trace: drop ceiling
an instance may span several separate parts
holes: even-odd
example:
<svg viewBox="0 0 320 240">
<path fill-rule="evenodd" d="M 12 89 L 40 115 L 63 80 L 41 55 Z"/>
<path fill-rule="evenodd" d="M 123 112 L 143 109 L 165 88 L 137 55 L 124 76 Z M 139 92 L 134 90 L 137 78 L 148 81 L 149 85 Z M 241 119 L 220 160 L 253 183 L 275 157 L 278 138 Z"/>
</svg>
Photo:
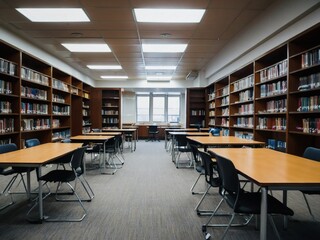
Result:
<svg viewBox="0 0 320 240">
<path fill-rule="evenodd" d="M 45 0 L 0 0 L 0 24 L 16 33 L 85 74 L 94 80 L 105 81 L 100 78 L 101 75 L 128 75 L 128 81 L 145 80 L 147 75 L 172 75 L 173 80 L 184 80 L 190 71 L 200 71 L 225 45 L 252 21 L 269 7 L 274 0 L 150 0 L 57 0 L 53 1 Z M 134 18 L 133 8 L 186 8 L 207 9 L 200 24 L 191 23 L 170 24 L 156 23 L 137 23 Z M 91 22 L 81 23 L 33 23 L 14 9 L 29 7 L 62 7 L 83 8 Z M 75 43 L 107 43 L 111 49 L 112 53 L 71 53 L 61 45 L 62 42 Z M 187 43 L 188 47 L 184 53 L 143 53 L 141 49 L 141 43 Z M 145 71 L 145 65 L 177 65 L 176 71 Z M 123 70 L 90 70 L 85 66 L 94 64 L 113 65 L 120 64 Z"/>
</svg>

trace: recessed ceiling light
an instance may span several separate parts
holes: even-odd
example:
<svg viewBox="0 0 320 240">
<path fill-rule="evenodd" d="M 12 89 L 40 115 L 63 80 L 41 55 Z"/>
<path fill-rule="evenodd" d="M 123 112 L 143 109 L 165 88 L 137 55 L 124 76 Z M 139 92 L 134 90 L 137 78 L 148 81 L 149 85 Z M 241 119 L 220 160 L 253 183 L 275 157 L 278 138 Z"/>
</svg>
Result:
<svg viewBox="0 0 320 240">
<path fill-rule="evenodd" d="M 108 45 L 104 43 L 105 44 L 80 44 L 66 43 L 62 43 L 62 45 L 70 51 L 73 52 L 111 52 L 111 50 Z"/>
<path fill-rule="evenodd" d="M 18 11 L 26 17 L 31 21 L 34 22 L 90 22 L 89 18 L 87 16 L 83 10 L 84 9 L 78 8 L 16 8 L 17 12 Z"/>
<path fill-rule="evenodd" d="M 142 48 L 143 52 L 156 52 L 160 53 L 161 52 L 165 53 L 165 52 L 169 53 L 184 52 L 187 46 L 187 44 L 142 44 Z"/>
<path fill-rule="evenodd" d="M 167 23 L 199 23 L 201 20 L 204 14 L 205 10 L 203 9 L 161 9 L 136 8 L 134 11 L 137 22 L 146 22 Z"/>
<path fill-rule="evenodd" d="M 128 76 L 101 76 L 102 79 L 128 79 Z"/>
<path fill-rule="evenodd" d="M 148 70 L 175 70 L 176 68 L 176 66 L 145 66 L 145 69 Z"/>
<path fill-rule="evenodd" d="M 88 65 L 86 66 L 90 69 L 97 70 L 116 70 L 121 69 L 123 68 L 119 65 Z"/>
<path fill-rule="evenodd" d="M 169 81 L 171 80 L 171 76 L 147 76 L 147 80 L 150 81 Z"/>
</svg>

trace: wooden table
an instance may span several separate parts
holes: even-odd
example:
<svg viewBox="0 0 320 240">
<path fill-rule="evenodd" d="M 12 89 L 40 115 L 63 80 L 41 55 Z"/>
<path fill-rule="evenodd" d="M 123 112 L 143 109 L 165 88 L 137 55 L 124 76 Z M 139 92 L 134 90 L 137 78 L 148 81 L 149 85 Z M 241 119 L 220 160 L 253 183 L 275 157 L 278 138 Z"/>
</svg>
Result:
<svg viewBox="0 0 320 240">
<path fill-rule="evenodd" d="M 246 146 L 265 146 L 265 142 L 256 141 L 247 139 L 245 139 L 233 136 L 212 136 L 211 134 L 208 136 L 188 136 L 187 139 L 198 143 L 204 146 L 205 152 L 209 146 L 241 146 L 239 147 Z"/>
<path fill-rule="evenodd" d="M 138 133 L 137 128 L 123 128 L 119 129 L 102 129 L 103 132 L 111 132 L 109 133 L 116 132 L 121 132 L 122 134 L 127 133 L 131 133 L 133 137 L 132 138 L 132 143 L 134 144 L 131 144 L 131 151 L 135 151 L 136 149 L 136 142 L 138 137 Z"/>
<path fill-rule="evenodd" d="M 169 132 L 199 132 L 198 129 L 194 128 L 166 128 L 165 131 L 165 149 L 169 148 L 168 147 L 168 138 Z"/>
<path fill-rule="evenodd" d="M 189 131 L 173 131 L 175 132 L 170 131 L 169 134 L 172 135 L 172 147 L 171 151 L 172 157 L 172 161 L 175 162 L 175 155 L 174 150 L 176 142 L 175 137 L 176 136 L 205 136 L 209 136 L 209 133 L 201 132 L 193 131 L 195 132 Z"/>
<path fill-rule="evenodd" d="M 34 167 L 38 169 L 39 176 L 41 176 L 41 167 L 45 164 L 47 164 L 54 160 L 67 154 L 74 151 L 83 145 L 79 143 L 46 143 L 30 148 L 26 148 L 12 152 L 4 153 L 0 155 L 0 165 L 4 165 L 18 167 Z M 39 187 L 38 186 L 39 209 L 39 219 L 36 219 L 37 222 L 44 220 L 43 211 L 42 185 L 41 181 L 38 181 Z M 30 175 L 28 172 L 28 182 L 30 182 Z M 31 221 L 35 221 L 30 219 L 29 219 Z"/>
<path fill-rule="evenodd" d="M 106 142 L 110 139 L 114 137 L 114 135 L 78 135 L 76 136 L 70 137 L 70 140 L 73 142 L 80 142 L 84 143 L 91 142 L 102 143 L 103 145 L 103 159 L 102 161 L 103 169 L 101 169 L 101 174 L 114 174 L 117 170 L 116 166 L 112 172 L 107 172 L 106 169 L 105 159 L 106 161 L 105 154 L 106 151 L 105 146 Z M 99 166 L 101 166 L 101 162 L 100 160 Z"/>
<path fill-rule="evenodd" d="M 320 162 L 314 161 L 304 158 L 270 149 L 262 148 L 210 148 L 208 151 L 226 158 L 232 161 L 239 173 L 261 187 L 262 194 L 261 203 L 261 215 L 260 240 L 267 240 L 267 194 L 268 190 L 284 190 L 284 202 L 286 205 L 286 190 L 320 190 Z"/>
</svg>

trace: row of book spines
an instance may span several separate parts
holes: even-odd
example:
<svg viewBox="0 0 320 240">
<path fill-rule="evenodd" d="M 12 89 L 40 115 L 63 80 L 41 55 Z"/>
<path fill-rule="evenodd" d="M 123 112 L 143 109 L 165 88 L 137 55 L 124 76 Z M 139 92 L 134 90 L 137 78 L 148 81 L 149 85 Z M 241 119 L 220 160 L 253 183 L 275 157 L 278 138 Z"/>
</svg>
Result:
<svg viewBox="0 0 320 240">
<path fill-rule="evenodd" d="M 253 118 L 251 117 L 238 117 L 236 120 L 236 124 L 233 125 L 236 127 L 244 127 L 253 128 L 254 124 Z"/>
<path fill-rule="evenodd" d="M 40 118 L 36 119 L 22 119 L 21 126 L 21 131 L 29 131 L 38 130 L 49 129 L 50 127 L 50 119 L 48 118 Z"/>
<path fill-rule="evenodd" d="M 258 125 L 255 127 L 258 129 L 275 130 L 286 130 L 286 118 L 277 118 L 263 117 L 259 117 L 258 120 Z"/>
<path fill-rule="evenodd" d="M 320 88 L 320 73 L 316 73 L 306 76 L 299 77 L 299 83 L 298 90 L 301 91 L 313 89 Z"/>
<path fill-rule="evenodd" d="M 266 84 L 262 84 L 260 87 L 260 97 L 264 97 L 276 95 L 283 94 L 287 92 L 287 81 L 285 80 L 281 81 L 279 81 L 274 83 Z"/>
<path fill-rule="evenodd" d="M 232 90 L 237 91 L 238 91 L 242 89 L 249 88 L 247 87 L 252 87 L 254 84 L 254 79 L 253 75 L 249 75 L 251 76 L 248 76 L 233 83 L 234 89 Z"/>
<path fill-rule="evenodd" d="M 267 106 L 266 110 L 268 113 L 285 112 L 287 111 L 287 99 L 279 99 L 281 100 L 276 100 L 268 101 L 266 105 Z"/>
<path fill-rule="evenodd" d="M 0 80 L 0 94 L 12 94 L 12 83 L 8 81 Z"/>
<path fill-rule="evenodd" d="M 222 118 L 221 121 L 221 126 L 229 127 L 229 119 L 227 118 Z"/>
<path fill-rule="evenodd" d="M 302 128 L 304 133 L 315 133 L 320 134 L 320 118 L 305 118 L 303 119 L 302 120 Z"/>
<path fill-rule="evenodd" d="M 47 104 L 29 103 L 21 102 L 21 113 L 24 114 L 48 114 L 48 106 Z"/>
<path fill-rule="evenodd" d="M 68 84 L 67 84 L 60 80 L 56 79 L 52 79 L 52 87 L 54 87 L 54 88 L 68 92 L 69 92 L 69 88 Z"/>
<path fill-rule="evenodd" d="M 288 67 L 287 60 L 284 60 L 274 65 L 260 71 L 260 82 L 262 82 L 276 78 L 282 76 L 286 75 L 288 71 Z"/>
<path fill-rule="evenodd" d="M 63 106 L 53 105 L 52 108 L 52 113 L 58 115 L 70 115 L 70 106 Z"/>
<path fill-rule="evenodd" d="M 253 100 L 254 96 L 254 94 L 253 89 L 250 89 L 239 93 L 239 100 L 240 102 L 245 101 Z"/>
<path fill-rule="evenodd" d="M 0 119 L 0 133 L 14 132 L 14 119 L 12 118 L 4 118 Z"/>
<path fill-rule="evenodd" d="M 17 75 L 17 64 L 14 63 L 1 58 L 0 59 L 0 73 L 3 73 L 11 75 Z"/>
<path fill-rule="evenodd" d="M 276 150 L 282 149 L 285 150 L 286 148 L 286 142 L 284 141 L 282 141 L 274 139 L 267 139 L 267 148 L 268 148 Z"/>
<path fill-rule="evenodd" d="M 320 63 L 320 48 L 307 52 L 302 54 L 301 57 L 301 67 L 304 68 L 312 66 Z"/>
<path fill-rule="evenodd" d="M 11 102 L 7 101 L 0 101 L 0 113 L 12 113 L 12 107 Z"/>
<path fill-rule="evenodd" d="M 298 106 L 297 111 L 301 112 L 310 111 L 319 111 L 320 109 L 320 96 L 312 96 L 308 97 L 302 97 L 298 99 Z"/>
<path fill-rule="evenodd" d="M 34 88 L 27 87 L 23 86 L 21 86 L 21 96 L 26 97 L 38 99 L 45 100 L 47 100 L 47 91 L 45 90 Z"/>
<path fill-rule="evenodd" d="M 192 116 L 205 116 L 206 112 L 205 110 L 191 110 L 191 112 L 190 112 Z"/>
<path fill-rule="evenodd" d="M 221 105 L 225 105 L 229 104 L 229 96 L 226 96 L 222 98 Z"/>
<path fill-rule="evenodd" d="M 119 123 L 119 119 L 117 118 L 103 118 L 103 123 Z"/>
<path fill-rule="evenodd" d="M 54 132 L 52 134 L 52 139 L 63 139 L 70 138 L 71 134 L 70 133 L 70 129 L 65 130 L 56 132 Z"/>
<path fill-rule="evenodd" d="M 102 110 L 101 113 L 103 115 L 118 115 L 119 113 L 119 111 L 115 110 Z"/>
<path fill-rule="evenodd" d="M 245 104 L 241 105 L 238 109 L 238 114 L 253 114 L 254 109 L 254 105 L 252 104 Z"/>
<path fill-rule="evenodd" d="M 34 82 L 38 83 L 49 86 L 49 77 L 36 71 L 23 67 L 21 69 L 21 78 Z"/>
<path fill-rule="evenodd" d="M 236 137 L 250 140 L 253 140 L 253 133 L 246 132 L 240 131 L 236 131 L 234 132 L 235 136 Z"/>
<path fill-rule="evenodd" d="M 61 126 L 60 123 L 60 119 L 52 119 L 52 128 L 57 128 Z"/>
</svg>

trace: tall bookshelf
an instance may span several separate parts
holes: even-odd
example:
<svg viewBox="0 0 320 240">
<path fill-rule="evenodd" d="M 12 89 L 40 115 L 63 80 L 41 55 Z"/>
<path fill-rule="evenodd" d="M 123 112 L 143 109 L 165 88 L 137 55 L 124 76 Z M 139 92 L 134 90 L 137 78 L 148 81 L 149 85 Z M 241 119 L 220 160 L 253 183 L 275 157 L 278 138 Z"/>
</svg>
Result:
<svg viewBox="0 0 320 240">
<path fill-rule="evenodd" d="M 187 117 L 186 126 L 189 127 L 205 127 L 206 125 L 206 89 L 204 88 L 188 88 L 187 91 Z"/>
<path fill-rule="evenodd" d="M 223 135 L 243 137 L 265 142 L 269 148 L 301 156 L 307 146 L 312 146 L 320 148 L 320 41 L 318 37 L 320 33 L 320 23 L 283 44 L 262 55 L 247 65 L 233 72 L 207 87 L 208 96 L 207 107 L 209 127 L 221 127 Z M 214 116 L 209 115 L 214 110 Z"/>
<path fill-rule="evenodd" d="M 105 128 L 121 128 L 121 89 L 116 88 L 114 89 L 103 89 L 102 92 L 102 106 L 101 110 L 102 122 L 102 127 Z"/>
<path fill-rule="evenodd" d="M 83 101 L 87 101 L 91 88 L 89 85 L 83 86 L 83 82 L 37 58 L 26 53 L 4 42 L 0 41 L 0 144 L 11 143 L 15 143 L 21 149 L 24 145 L 24 139 L 37 138 L 43 143 L 60 140 L 68 137 L 72 134 L 74 135 L 82 133 L 82 113 Z M 83 94 L 86 91 L 87 95 Z"/>
<path fill-rule="evenodd" d="M 253 139 L 254 119 L 254 69 L 253 62 L 230 75 L 230 104 L 229 108 L 230 114 L 230 135 L 238 136 L 242 138 Z"/>
<path fill-rule="evenodd" d="M 87 133 L 91 131 L 91 115 L 90 106 L 91 86 L 87 84 L 83 83 L 82 100 L 82 134 Z"/>
<path fill-rule="evenodd" d="M 320 31 L 320 27 L 311 30 L 305 34 L 298 36 L 289 43 L 289 92 L 288 96 L 289 100 L 288 111 L 288 152 L 299 155 L 301 155 L 306 147 L 311 146 L 316 146 L 320 147 L 320 65 L 320 42 L 319 37 Z"/>
<path fill-rule="evenodd" d="M 215 92 L 215 126 L 221 128 L 221 135 L 225 136 L 229 136 L 229 105 L 230 99 L 229 92 L 230 94 L 229 76 L 228 76 L 216 82 L 215 87 L 216 91 Z"/>
</svg>

